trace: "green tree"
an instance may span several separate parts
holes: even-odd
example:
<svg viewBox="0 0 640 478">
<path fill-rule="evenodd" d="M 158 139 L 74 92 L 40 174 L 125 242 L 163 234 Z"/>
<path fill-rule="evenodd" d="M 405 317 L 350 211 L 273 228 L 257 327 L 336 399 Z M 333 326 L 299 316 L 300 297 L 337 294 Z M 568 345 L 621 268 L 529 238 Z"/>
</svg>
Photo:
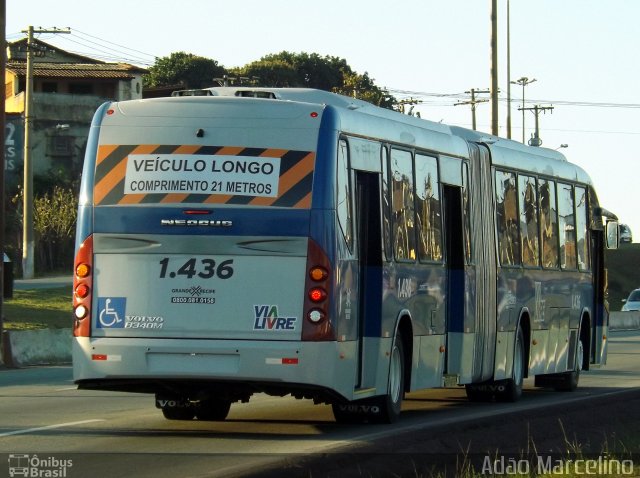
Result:
<svg viewBox="0 0 640 478">
<path fill-rule="evenodd" d="M 149 73 L 144 77 L 145 87 L 153 87 L 175 85 L 181 84 L 185 88 L 198 88 L 209 87 L 214 84 L 214 78 L 221 77 L 227 73 L 226 69 L 222 66 L 218 65 L 217 61 L 192 54 L 184 52 L 175 52 L 167 57 L 158 58 L 153 66 L 149 68 Z"/>
<path fill-rule="evenodd" d="M 387 109 L 392 109 L 398 104 L 397 100 L 386 91 L 380 88 L 374 84 L 373 80 L 369 77 L 367 71 L 363 75 L 352 73 L 345 75 L 342 87 L 332 88 L 334 92 L 348 96 L 353 96 L 357 98 Z"/>
<path fill-rule="evenodd" d="M 235 69 L 233 73 L 240 77 L 258 78 L 257 82 L 258 86 L 273 87 L 304 87 L 321 89 L 359 98 L 385 108 L 392 108 L 398 103 L 395 98 L 377 86 L 367 73 L 361 75 L 353 71 L 345 59 L 331 56 L 321 56 L 315 53 L 296 53 L 283 51 L 279 53 L 267 55 L 257 61 L 240 68 Z"/>
<path fill-rule="evenodd" d="M 296 69 L 291 63 L 278 59 L 271 60 L 263 58 L 262 60 L 255 61 L 243 67 L 232 70 L 231 75 L 238 78 L 247 78 L 251 79 L 255 78 L 254 82 L 264 86 L 275 87 L 295 87 L 300 86 Z"/>
</svg>

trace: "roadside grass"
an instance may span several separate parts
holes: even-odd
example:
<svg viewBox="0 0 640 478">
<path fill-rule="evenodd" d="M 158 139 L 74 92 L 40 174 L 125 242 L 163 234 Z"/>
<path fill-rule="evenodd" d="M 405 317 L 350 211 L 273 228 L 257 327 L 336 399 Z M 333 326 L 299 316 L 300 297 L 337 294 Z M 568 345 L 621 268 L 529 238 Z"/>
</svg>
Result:
<svg viewBox="0 0 640 478">
<path fill-rule="evenodd" d="M 72 326 L 72 291 L 70 286 L 46 289 L 13 290 L 13 299 L 4 299 L 3 304 L 4 330 L 26 330 L 52 328 L 67 328 Z"/>
</svg>

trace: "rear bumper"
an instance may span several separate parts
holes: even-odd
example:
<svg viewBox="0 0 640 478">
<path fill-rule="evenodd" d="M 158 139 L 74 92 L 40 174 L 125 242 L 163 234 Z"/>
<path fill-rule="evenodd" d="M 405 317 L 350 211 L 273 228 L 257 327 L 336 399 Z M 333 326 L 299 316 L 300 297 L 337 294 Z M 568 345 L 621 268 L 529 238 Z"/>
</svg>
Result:
<svg viewBox="0 0 640 478">
<path fill-rule="evenodd" d="M 356 342 L 247 341 L 204 340 L 186 339 L 92 338 L 74 337 L 73 342 L 73 359 L 74 381 L 82 388 L 140 392 L 156 392 L 158 388 L 182 386 L 189 388 L 206 386 L 225 387 L 255 391 L 274 391 L 279 394 L 312 391 L 314 396 L 319 389 L 330 395 L 334 394 L 347 398 L 353 393 Z"/>
</svg>

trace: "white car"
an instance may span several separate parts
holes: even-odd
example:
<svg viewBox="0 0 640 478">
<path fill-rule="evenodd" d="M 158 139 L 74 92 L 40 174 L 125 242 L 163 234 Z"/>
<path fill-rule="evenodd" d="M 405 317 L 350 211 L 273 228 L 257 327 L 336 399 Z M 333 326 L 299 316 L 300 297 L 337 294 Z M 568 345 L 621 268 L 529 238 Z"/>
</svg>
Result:
<svg viewBox="0 0 640 478">
<path fill-rule="evenodd" d="M 624 304 L 621 310 L 624 311 L 640 311 L 640 289 L 634 289 L 630 294 L 626 300 L 623 300 Z"/>
</svg>

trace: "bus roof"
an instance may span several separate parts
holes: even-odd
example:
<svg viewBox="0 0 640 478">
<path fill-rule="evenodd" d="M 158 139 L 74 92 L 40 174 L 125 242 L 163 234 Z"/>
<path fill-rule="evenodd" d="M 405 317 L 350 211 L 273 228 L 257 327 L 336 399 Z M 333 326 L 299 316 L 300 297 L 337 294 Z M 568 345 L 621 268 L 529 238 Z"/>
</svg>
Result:
<svg viewBox="0 0 640 478">
<path fill-rule="evenodd" d="M 435 153 L 468 158 L 469 152 L 466 142 L 452 133 L 451 128 L 447 125 L 406 115 L 395 111 L 379 107 L 365 101 L 326 91 L 308 88 L 220 87 L 213 87 L 197 90 L 185 90 L 174 92 L 173 98 L 164 98 L 165 101 L 176 101 L 177 97 L 194 105 L 205 105 L 217 97 L 221 100 L 231 100 L 238 98 L 267 100 L 265 105 L 270 104 L 268 100 L 286 102 L 291 105 L 312 105 L 323 111 L 328 107 L 335 109 L 337 122 L 334 126 L 344 133 L 364 136 L 374 139 L 381 139 L 409 147 L 417 147 L 430 150 Z M 258 102 L 252 104 L 257 108 Z M 161 99 L 150 99 L 155 102 Z"/>
<path fill-rule="evenodd" d="M 163 102 L 188 101 L 188 105 L 184 112 L 189 111 L 189 116 L 211 116 L 205 105 L 215 97 L 226 100 L 236 98 L 278 100 L 294 105 L 316 105 L 320 108 L 334 107 L 339 119 L 338 129 L 346 133 L 357 134 L 374 138 L 381 138 L 407 146 L 426 147 L 435 152 L 468 159 L 468 143 L 486 144 L 491 152 L 492 162 L 495 166 L 519 170 L 556 178 L 580 182 L 591 185 L 592 181 L 583 169 L 567 160 L 561 153 L 546 148 L 526 146 L 518 142 L 484 133 L 414 117 L 377 106 L 359 99 L 312 88 L 239 87 L 214 87 L 195 90 L 176 91 L 171 95 L 175 98 L 162 98 L 130 102 L 121 106 L 125 111 L 152 116 L 158 115 Z M 144 114 L 140 109 L 142 103 L 147 103 Z M 205 108 L 199 113 L 195 113 L 199 108 Z M 151 108 L 149 103 L 156 104 Z"/>
<path fill-rule="evenodd" d="M 528 146 L 516 141 L 488 134 L 459 127 L 451 127 L 452 133 L 472 143 L 485 144 L 491 152 L 492 164 L 498 167 L 503 167 L 566 180 L 575 181 L 586 184 L 592 185 L 592 181 L 588 174 L 579 166 L 568 161 L 562 153 L 546 148 Z"/>
</svg>

